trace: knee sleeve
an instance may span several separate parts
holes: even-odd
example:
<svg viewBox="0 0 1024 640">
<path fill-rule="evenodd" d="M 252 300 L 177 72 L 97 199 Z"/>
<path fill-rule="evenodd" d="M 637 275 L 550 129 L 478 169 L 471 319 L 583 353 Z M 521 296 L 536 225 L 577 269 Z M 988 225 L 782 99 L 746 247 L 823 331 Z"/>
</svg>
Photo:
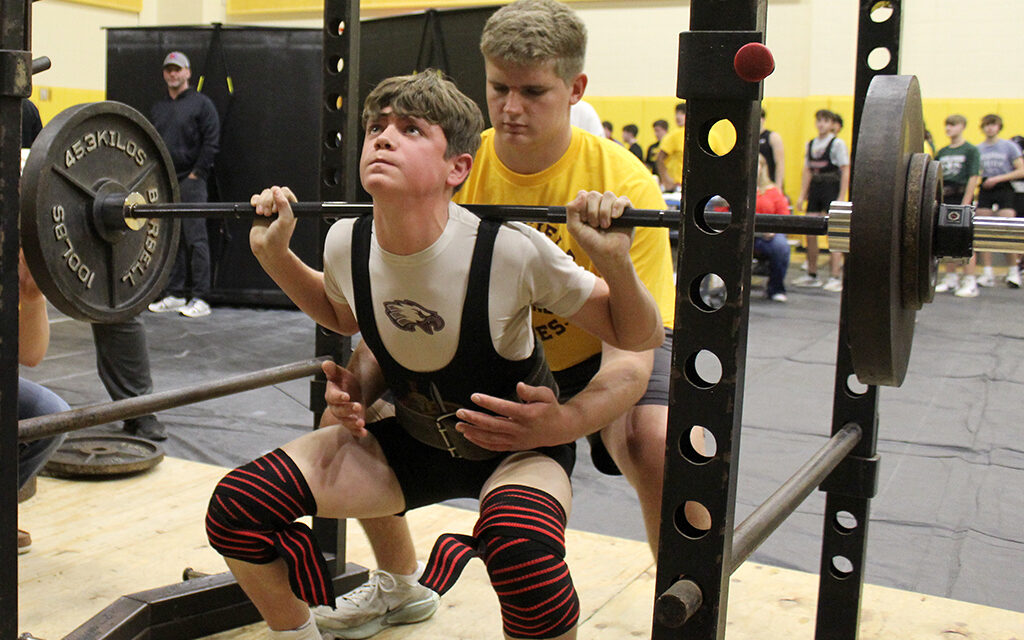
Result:
<svg viewBox="0 0 1024 640">
<path fill-rule="evenodd" d="M 482 558 L 500 603 L 505 633 L 514 638 L 551 638 L 565 633 L 575 626 L 579 615 L 579 603 L 564 556 L 565 513 L 558 501 L 549 494 L 534 488 L 517 485 L 505 485 L 489 493 L 481 503 L 481 513 L 472 536 L 444 535 L 435 545 L 421 580 L 422 584 L 442 594 L 452 586 L 466 563 L 476 554 Z"/>
<path fill-rule="evenodd" d="M 278 449 L 227 474 L 216 487 L 211 498 L 206 519 L 207 536 L 212 547 L 225 557 L 256 564 L 267 564 L 281 557 L 287 564 L 290 585 L 294 594 L 311 605 L 334 604 L 333 586 L 322 555 L 309 527 L 295 521 L 300 516 L 316 514 L 316 502 L 304 478 L 294 462 L 284 451 Z"/>
</svg>

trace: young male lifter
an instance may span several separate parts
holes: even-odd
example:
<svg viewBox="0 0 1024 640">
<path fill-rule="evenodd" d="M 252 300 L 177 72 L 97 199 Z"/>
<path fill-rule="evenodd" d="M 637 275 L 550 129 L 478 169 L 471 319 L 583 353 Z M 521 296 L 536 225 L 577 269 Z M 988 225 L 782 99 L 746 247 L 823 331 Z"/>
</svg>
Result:
<svg viewBox="0 0 1024 640">
<path fill-rule="evenodd" d="M 585 26 L 567 6 L 551 0 L 520 0 L 495 12 L 484 28 L 480 49 L 485 57 L 488 109 L 493 128 L 485 132 L 471 175 L 457 197 L 458 202 L 541 205 L 563 202 L 582 189 L 620 194 L 638 208 L 663 209 L 665 204 L 651 176 L 629 151 L 569 126 L 570 106 L 582 97 L 588 80 L 582 70 L 586 39 Z M 468 439 L 485 448 L 504 451 L 570 442 L 589 434 L 597 468 L 609 474 L 621 470 L 638 494 L 651 551 L 657 551 L 667 415 L 671 341 L 648 353 L 623 352 L 588 336 L 572 323 L 548 311 L 535 310 L 533 323 L 565 400 L 561 404 L 550 390 L 520 384 L 520 403 L 482 398 L 473 401 L 499 415 L 498 419 L 475 411 L 460 411 L 461 429 Z M 367 584 L 339 598 L 337 611 L 321 606 L 314 610 L 321 625 L 346 638 L 364 638 L 390 624 L 417 621 L 429 616 L 435 603 L 414 586 L 418 563 L 407 526 L 402 518 L 361 521 L 372 544 L 379 569 Z M 675 295 L 668 234 L 666 229 L 637 228 L 630 255 L 640 277 L 658 302 L 666 327 L 672 328 Z M 354 394 L 329 386 L 328 403 L 337 418 L 361 425 L 360 410 L 377 396 L 364 387 Z M 595 269 L 591 259 L 560 225 L 541 225 L 540 230 L 587 268 Z M 363 370 L 365 351 L 357 347 L 351 367 Z"/>
<path fill-rule="evenodd" d="M 580 192 L 567 208 L 569 233 L 600 269 L 603 279 L 580 267 L 536 230 L 522 224 L 485 222 L 450 201 L 470 170 L 484 120 L 474 102 L 430 70 L 381 82 L 368 97 L 363 112 L 365 135 L 359 167 L 362 185 L 373 198 L 373 215 L 334 223 L 325 241 L 323 273 L 309 268 L 288 247 L 296 223 L 289 204 L 296 199 L 287 188 L 272 187 L 251 198 L 258 216 L 249 237 L 256 258 L 287 295 L 320 325 L 347 336 L 361 331 L 396 399 L 396 416 L 355 430 L 340 424 L 315 430 L 226 475 L 213 492 L 206 521 L 209 538 L 271 629 L 270 637 L 279 640 L 322 640 L 309 607 L 334 602 L 325 564 L 309 528 L 294 521 L 307 514 L 333 518 L 386 516 L 455 497 L 480 498 L 481 515 L 471 536 L 442 536 L 432 559 L 447 562 L 452 547 L 481 554 L 499 598 L 505 638 L 575 638 L 579 606 L 564 557 L 564 529 L 571 502 L 570 476 L 575 457 L 573 445 L 511 447 L 501 453 L 478 448 L 454 431 L 452 413 L 472 406 L 479 393 L 514 399 L 517 384 L 555 385 L 529 322 L 533 305 L 552 308 L 580 327 L 621 348 L 645 351 L 659 346 L 665 336 L 657 306 L 629 263 L 630 233 L 605 229 L 628 203 L 609 194 Z M 455 579 L 444 572 L 426 573 L 422 583 L 443 594 Z M 335 381 L 346 374 L 329 362 L 324 371 Z"/>
</svg>

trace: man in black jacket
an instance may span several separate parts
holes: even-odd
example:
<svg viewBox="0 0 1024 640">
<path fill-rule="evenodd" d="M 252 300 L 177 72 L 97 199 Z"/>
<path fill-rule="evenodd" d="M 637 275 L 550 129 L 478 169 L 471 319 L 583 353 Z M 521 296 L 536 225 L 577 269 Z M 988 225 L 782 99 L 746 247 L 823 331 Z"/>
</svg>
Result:
<svg viewBox="0 0 1024 640">
<path fill-rule="evenodd" d="M 153 106 L 150 118 L 168 148 L 178 176 L 181 202 L 205 202 L 208 196 L 207 182 L 219 144 L 220 131 L 218 114 L 211 100 L 188 86 L 191 73 L 189 60 L 183 52 L 173 51 L 163 61 L 163 77 L 167 85 L 167 95 Z M 210 307 L 205 300 L 210 288 L 210 252 L 205 219 L 182 219 L 182 239 L 164 298 L 148 306 L 152 312 L 179 311 L 182 315 L 195 318 L 210 315 Z M 187 286 L 187 276 L 191 274 L 191 290 Z"/>
</svg>

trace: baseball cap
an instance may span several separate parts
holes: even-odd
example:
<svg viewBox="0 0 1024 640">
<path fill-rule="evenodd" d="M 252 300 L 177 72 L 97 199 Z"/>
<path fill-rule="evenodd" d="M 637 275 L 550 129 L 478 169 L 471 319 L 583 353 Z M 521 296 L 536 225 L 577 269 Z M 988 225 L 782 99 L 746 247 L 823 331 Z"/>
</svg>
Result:
<svg viewBox="0 0 1024 640">
<path fill-rule="evenodd" d="M 175 65 L 188 70 L 190 66 L 189 60 L 185 54 L 179 51 L 173 51 L 166 56 L 163 62 L 163 67 L 170 65 Z"/>
</svg>

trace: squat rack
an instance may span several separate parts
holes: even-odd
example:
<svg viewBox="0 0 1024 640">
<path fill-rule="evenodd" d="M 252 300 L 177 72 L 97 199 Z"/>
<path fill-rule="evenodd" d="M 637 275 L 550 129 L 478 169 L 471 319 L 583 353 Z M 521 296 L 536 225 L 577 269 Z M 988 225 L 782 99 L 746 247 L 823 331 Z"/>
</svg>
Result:
<svg viewBox="0 0 1024 640">
<path fill-rule="evenodd" d="M 833 439 L 738 528 L 733 527 L 748 322 L 760 84 L 737 83 L 730 56 L 739 44 L 764 41 L 767 0 L 691 1 L 690 30 L 681 34 L 678 97 L 687 99 L 691 126 L 687 128 L 683 212 L 700 212 L 711 195 L 723 195 L 732 205 L 733 225 L 715 235 L 697 227 L 697 216 L 681 216 L 676 325 L 673 353 L 664 499 L 653 638 L 723 638 L 730 574 L 819 483 L 827 491 L 816 638 L 856 638 L 858 624 L 869 506 L 876 484 L 877 387 L 853 390 L 845 287 L 841 305 L 832 427 Z M 17 273 L 20 147 L 21 99 L 31 95 L 31 0 L 0 0 L 0 234 L 0 345 L 17 344 Z M 66 638 L 195 638 L 259 619 L 228 573 L 123 597 Z M 358 145 L 358 74 L 359 40 L 358 0 L 325 0 L 324 8 L 320 199 L 345 201 L 356 193 Z M 17 350 L 4 347 L 0 359 L 0 640 L 17 638 L 17 473 Z M 860 0 L 854 123 L 855 140 L 867 87 L 873 75 L 897 73 L 902 0 L 888 0 L 893 15 L 878 23 L 870 17 L 877 0 Z M 342 591 L 363 581 L 366 570 L 344 562 L 345 522 L 316 520 L 314 529 L 325 549 L 338 549 L 334 559 L 343 570 L 335 581 Z M 711 272 L 726 282 L 727 302 L 713 312 L 697 302 L 692 284 Z M 726 117 L 738 131 L 735 149 L 720 158 L 706 151 L 709 125 Z M 318 327 L 315 354 L 347 358 L 351 343 Z M 701 503 L 711 516 L 712 528 L 702 532 L 687 521 L 683 504 L 688 500 Z M 702 427 L 715 444 L 715 454 L 706 457 L 688 445 L 693 427 Z M 891 53 L 888 66 L 874 71 L 867 65 L 867 53 L 881 46 Z M 317 419 L 324 408 L 322 375 L 311 384 L 311 405 Z M 712 380 L 697 362 L 701 352 L 715 355 L 722 375 Z M 699 51 L 701 64 L 682 64 Z M 321 221 L 321 242 L 328 225 Z"/>
<path fill-rule="evenodd" d="M 686 131 L 682 212 L 698 213 L 712 195 L 719 194 L 731 203 L 735 224 L 719 234 L 708 234 L 696 226 L 698 215 L 682 216 L 677 274 L 676 325 L 684 329 L 674 333 L 669 414 L 653 638 L 724 638 L 730 575 L 820 483 L 826 494 L 815 639 L 857 638 L 870 502 L 877 488 L 878 387 L 855 389 L 848 330 L 849 318 L 848 287 L 844 286 L 840 309 L 831 440 L 737 529 L 734 524 L 748 322 L 761 88 L 738 85 L 730 54 L 745 42 L 764 42 L 767 0 L 734 0 L 726 3 L 694 0 L 690 12 L 690 31 L 681 34 L 677 97 L 687 99 L 688 125 Z M 902 15 L 901 0 L 890 0 L 891 15 L 876 23 L 877 0 L 859 0 L 853 129 L 856 142 L 867 89 L 874 76 L 897 74 Z M 690 293 L 707 273 L 717 273 L 725 282 L 727 303 L 712 313 Z M 710 153 L 706 137 L 712 123 L 727 117 L 737 130 L 736 146 L 721 158 Z M 702 504 L 711 516 L 711 530 L 703 531 L 687 521 L 685 503 L 691 500 Z M 705 379 L 697 364 L 697 354 L 710 351 L 720 362 L 721 375 L 718 381 Z M 691 445 L 690 434 L 695 427 L 715 442 L 714 456 L 705 457 Z M 867 55 L 878 47 L 891 53 L 886 67 L 871 69 Z M 846 273 L 855 268 L 856 255 L 848 254 Z M 687 65 L 687 52 L 703 52 Z"/>
</svg>

